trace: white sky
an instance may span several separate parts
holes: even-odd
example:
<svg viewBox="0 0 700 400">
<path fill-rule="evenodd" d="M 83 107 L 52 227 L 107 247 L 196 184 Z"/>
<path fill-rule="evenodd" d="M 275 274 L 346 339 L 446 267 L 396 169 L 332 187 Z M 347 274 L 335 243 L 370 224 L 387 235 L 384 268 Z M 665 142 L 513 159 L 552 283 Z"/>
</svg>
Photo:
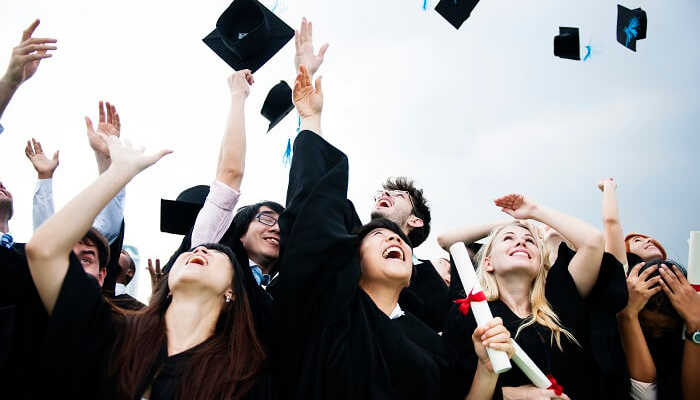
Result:
<svg viewBox="0 0 700 400">
<path fill-rule="evenodd" d="M 421 0 L 346 1 L 279 0 L 277 14 L 295 28 L 303 15 L 313 20 L 316 43 L 331 42 L 323 68 L 325 99 L 323 130 L 326 137 L 350 157 L 350 195 L 363 219 L 368 219 L 372 193 L 389 174 L 415 177 L 432 204 L 433 234 L 416 252 L 422 259 L 441 255 L 434 234 L 457 224 L 481 223 L 504 217 L 490 200 L 508 192 L 522 192 L 546 204 L 601 226 L 601 196 L 595 186 L 599 178 L 613 176 L 622 186 L 618 189 L 623 229 L 654 234 L 672 257 L 686 263 L 688 230 L 700 230 L 700 170 L 698 163 L 700 108 L 700 60 L 697 49 L 699 2 L 692 0 L 622 2 L 629 8 L 643 7 L 648 13 L 648 36 L 633 54 L 615 41 L 616 3 L 602 0 L 588 2 L 544 0 L 535 2 L 483 0 L 458 32 L 431 9 L 424 13 Z M 138 247 L 142 259 L 133 290 L 143 299 L 150 289 L 144 263 L 149 256 L 167 260 L 181 238 L 159 232 L 160 198 L 174 199 L 183 188 L 213 181 L 217 152 L 229 104 L 226 79 L 232 70 L 201 42 L 229 1 L 12 1 L 0 2 L 0 63 L 5 65 L 24 28 L 37 16 L 42 20 L 35 36 L 57 37 L 59 49 L 17 93 L 1 120 L 6 130 L 0 137 L 0 178 L 15 196 L 15 215 L 9 225 L 19 242 L 31 238 L 31 202 L 36 175 L 24 153 L 25 140 L 35 136 L 48 154 L 60 148 L 60 165 L 53 181 L 57 209 L 96 177 L 96 167 L 86 139 L 83 115 L 96 119 L 99 98 L 116 103 L 123 122 L 123 136 L 152 149 L 170 147 L 176 152 L 136 178 L 127 188 L 125 243 Z M 283 202 L 287 170 L 280 164 L 287 137 L 295 132 L 296 118 L 292 113 L 267 136 L 267 121 L 258 113 L 267 91 L 282 78 L 292 84 L 294 46 L 291 42 L 259 71 L 247 105 L 248 158 L 240 205 L 266 199 Z M 552 56 L 552 39 L 561 25 L 581 27 L 582 47 L 590 42 L 594 50 L 589 62 L 562 60 Z M 276 0 L 263 1 L 271 8 Z"/>
</svg>

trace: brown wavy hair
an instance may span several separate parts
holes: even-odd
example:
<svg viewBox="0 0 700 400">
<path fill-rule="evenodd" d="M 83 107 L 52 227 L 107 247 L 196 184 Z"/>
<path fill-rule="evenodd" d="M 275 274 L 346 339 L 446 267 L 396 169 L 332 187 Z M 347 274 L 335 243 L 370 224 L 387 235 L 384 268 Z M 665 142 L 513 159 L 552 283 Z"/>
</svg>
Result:
<svg viewBox="0 0 700 400">
<path fill-rule="evenodd" d="M 223 305 L 213 334 L 194 351 L 179 383 L 177 399 L 240 399 L 252 388 L 265 358 L 263 347 L 256 334 L 251 309 L 243 282 L 244 272 L 229 247 L 218 244 L 204 244 L 206 248 L 222 252 L 227 255 L 234 269 L 231 285 L 234 293 L 234 300 Z M 117 383 L 117 398 L 130 399 L 139 398 L 151 382 L 147 380 L 152 374 L 152 369 L 162 347 L 167 344 L 165 314 L 171 300 L 167 274 L 160 281 L 149 305 L 142 310 L 134 312 L 117 311 L 123 315 L 120 337 L 114 348 L 109 369 L 110 378 Z"/>
</svg>

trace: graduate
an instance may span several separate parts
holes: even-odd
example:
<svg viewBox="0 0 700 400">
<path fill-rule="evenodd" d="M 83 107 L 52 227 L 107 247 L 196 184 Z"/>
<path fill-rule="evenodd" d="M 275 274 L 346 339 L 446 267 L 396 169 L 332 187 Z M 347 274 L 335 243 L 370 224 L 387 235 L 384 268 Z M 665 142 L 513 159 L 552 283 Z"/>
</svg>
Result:
<svg viewBox="0 0 700 400">
<path fill-rule="evenodd" d="M 86 274 L 72 249 L 107 202 L 136 175 L 170 152 L 165 150 L 149 156 L 116 138 L 104 136 L 112 161 L 110 167 L 95 181 L 38 229 L 26 246 L 27 259 L 34 284 L 51 319 L 41 359 L 42 386 L 47 395 L 77 398 L 219 399 L 264 398 L 256 389 L 257 375 L 265 355 L 255 333 L 251 309 L 248 302 L 246 284 L 252 280 L 249 270 L 243 269 L 228 248 L 214 244 L 203 245 L 182 254 L 159 285 L 150 305 L 140 312 L 124 314 L 105 300 L 95 280 Z"/>
<path fill-rule="evenodd" d="M 412 249 L 409 240 L 397 225 L 381 217 L 362 227 L 352 204 L 347 200 L 348 162 L 347 156 L 321 137 L 320 120 L 323 102 L 321 77 L 313 87 L 307 69 L 301 65 L 293 91 L 295 105 L 302 119 L 302 131 L 295 140 L 287 197 L 287 208 L 280 217 L 281 247 L 279 264 L 280 276 L 274 304 L 275 318 L 279 332 L 280 391 L 286 399 L 422 399 L 451 398 L 450 386 L 455 378 L 448 367 L 446 350 L 440 336 L 414 316 L 402 310 L 398 303 L 400 291 L 409 284 L 412 270 Z M 474 337 L 474 329 L 463 340 L 475 339 L 473 347 L 481 349 L 484 360 L 474 360 L 473 370 L 458 379 L 474 381 L 472 398 L 488 398 L 495 385 L 496 377 L 483 350 L 484 345 L 506 351 L 512 350 L 507 332 L 499 320 L 494 320 Z"/>
<path fill-rule="evenodd" d="M 545 374 L 551 374 L 563 388 L 562 398 L 590 398 L 593 389 L 587 380 L 583 379 L 587 357 L 579 337 L 586 335 L 585 300 L 594 291 L 603 259 L 603 242 L 601 232 L 583 221 L 537 204 L 516 193 L 498 198 L 494 203 L 516 220 L 498 224 L 466 227 L 440 235 L 439 242 L 447 247 L 458 241 L 470 242 L 479 239 L 485 230 L 492 229 L 480 252 L 477 273 L 494 316 L 501 317 L 512 336 Z M 474 349 L 461 338 L 475 328 L 475 320 L 471 313 L 463 314 L 454 305 L 448 318 L 445 336 L 459 370 L 469 368 L 475 358 Z M 495 398 L 514 398 L 531 396 L 550 396 L 544 398 L 561 398 L 553 391 L 536 388 L 519 369 L 513 369 L 499 376 Z M 575 254 L 564 242 L 558 246 L 554 264 L 550 267 L 544 241 L 539 232 L 527 219 L 542 222 L 569 240 L 576 249 Z"/>
</svg>

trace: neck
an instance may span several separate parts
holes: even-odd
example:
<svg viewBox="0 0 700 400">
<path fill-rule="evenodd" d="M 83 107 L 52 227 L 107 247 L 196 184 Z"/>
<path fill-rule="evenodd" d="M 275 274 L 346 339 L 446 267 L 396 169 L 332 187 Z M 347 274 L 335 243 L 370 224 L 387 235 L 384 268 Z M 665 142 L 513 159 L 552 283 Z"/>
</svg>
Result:
<svg viewBox="0 0 700 400">
<path fill-rule="evenodd" d="M 9 233 L 9 218 L 5 215 L 1 213 L 0 214 L 0 232 L 7 233 Z"/>
<path fill-rule="evenodd" d="M 251 256 L 250 258 L 253 262 L 259 266 L 263 273 L 268 274 L 274 263 L 274 259 L 272 261 L 265 257 Z"/>
<path fill-rule="evenodd" d="M 513 275 L 499 276 L 496 277 L 498 287 L 500 300 L 512 311 L 519 317 L 524 318 L 530 315 L 531 311 L 530 297 L 531 285 L 531 278 L 518 274 L 511 274 Z"/>
<path fill-rule="evenodd" d="M 399 285 L 394 287 L 379 283 L 374 284 L 361 280 L 359 283 L 360 288 L 365 291 L 381 311 L 388 316 L 389 316 L 398 303 L 399 295 L 402 289 Z"/>
<path fill-rule="evenodd" d="M 179 292 L 173 295 L 172 301 L 166 312 L 165 318 L 168 346 L 168 356 L 173 355 L 187 350 L 203 342 L 213 335 L 217 321 L 223 305 L 223 297 L 204 296 L 200 293 Z"/>
</svg>

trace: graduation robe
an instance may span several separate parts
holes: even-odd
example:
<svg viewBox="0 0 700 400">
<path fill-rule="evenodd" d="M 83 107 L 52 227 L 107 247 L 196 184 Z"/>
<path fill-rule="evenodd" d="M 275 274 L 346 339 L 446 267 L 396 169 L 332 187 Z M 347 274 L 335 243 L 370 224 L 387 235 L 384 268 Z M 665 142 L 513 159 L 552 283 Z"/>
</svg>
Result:
<svg viewBox="0 0 700 400">
<path fill-rule="evenodd" d="M 441 393 L 449 384 L 445 350 L 441 337 L 410 313 L 393 320 L 383 313 L 358 285 L 360 274 L 359 240 L 352 232 L 361 224 L 351 202 L 347 201 L 348 163 L 347 156 L 312 131 L 303 131 L 296 137 L 287 193 L 287 208 L 280 217 L 281 245 L 279 265 L 280 274 L 273 309 L 279 335 L 278 351 L 280 392 L 285 399 L 425 399 L 444 398 Z"/>
</svg>

